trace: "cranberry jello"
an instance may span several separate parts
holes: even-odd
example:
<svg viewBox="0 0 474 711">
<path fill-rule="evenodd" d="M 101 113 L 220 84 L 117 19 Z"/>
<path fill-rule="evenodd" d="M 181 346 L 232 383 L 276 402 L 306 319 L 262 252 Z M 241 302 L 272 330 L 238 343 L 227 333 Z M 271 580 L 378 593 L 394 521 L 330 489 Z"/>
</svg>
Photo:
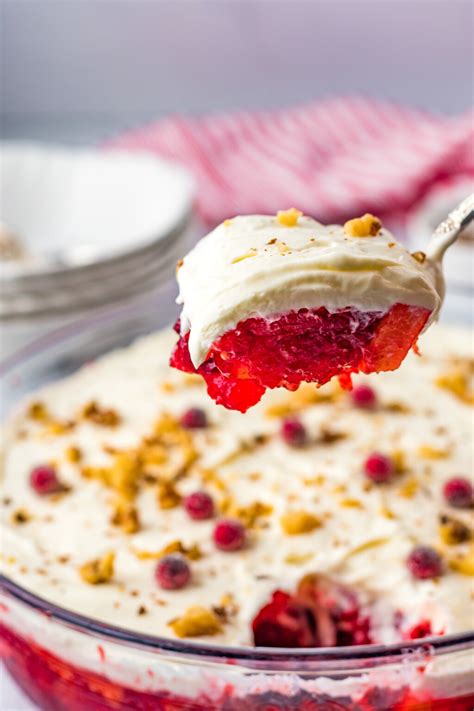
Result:
<svg viewBox="0 0 474 711">
<path fill-rule="evenodd" d="M 219 407 L 209 399 L 202 378 L 170 369 L 166 359 L 174 339 L 172 331 L 154 335 L 87 365 L 75 374 L 36 393 L 5 424 L 1 489 L 2 546 L 1 571 L 10 581 L 48 604 L 82 616 L 90 624 L 119 627 L 136 639 L 154 637 L 156 645 L 170 643 L 170 660 L 119 648 L 117 638 L 86 637 L 71 625 L 60 626 L 52 614 L 24 614 L 17 600 L 1 598 L 5 662 L 25 686 L 36 684 L 35 698 L 47 709 L 168 709 L 221 710 L 302 709 L 398 710 L 471 708 L 472 698 L 454 702 L 457 688 L 465 694 L 469 668 L 434 667 L 428 642 L 470 630 L 473 615 L 472 454 L 471 334 L 435 326 L 419 340 L 422 357 L 410 352 L 402 369 L 374 376 L 354 375 L 355 389 L 349 394 L 334 381 L 319 388 L 304 383 L 297 391 L 271 390 L 245 415 Z M 365 672 L 363 680 L 326 672 L 311 676 L 312 658 L 320 648 L 385 649 L 387 644 L 421 644 L 413 670 Z M 214 645 L 230 655 L 257 647 L 271 660 L 274 648 L 298 649 L 308 655 L 290 663 L 284 673 L 265 675 L 263 661 L 239 674 L 235 661 L 216 671 Z M 207 662 L 198 672 L 189 661 L 179 669 L 179 653 L 174 645 L 190 644 Z"/>
<path fill-rule="evenodd" d="M 397 369 L 423 329 L 436 318 L 442 300 L 443 284 L 439 265 L 429 260 L 420 252 L 412 254 L 398 244 L 376 217 L 368 215 L 348 221 L 344 226 L 324 226 L 293 209 L 274 216 L 247 216 L 225 221 L 205 238 L 178 264 L 179 300 L 183 305 L 181 318 L 176 327 L 180 337 L 171 357 L 171 365 L 183 371 L 201 375 L 206 382 L 209 394 L 218 404 L 244 412 L 259 401 L 266 389 L 281 387 L 294 391 L 303 381 L 321 385 L 338 375 L 342 386 L 349 389 L 353 372 L 370 373 Z"/>
</svg>

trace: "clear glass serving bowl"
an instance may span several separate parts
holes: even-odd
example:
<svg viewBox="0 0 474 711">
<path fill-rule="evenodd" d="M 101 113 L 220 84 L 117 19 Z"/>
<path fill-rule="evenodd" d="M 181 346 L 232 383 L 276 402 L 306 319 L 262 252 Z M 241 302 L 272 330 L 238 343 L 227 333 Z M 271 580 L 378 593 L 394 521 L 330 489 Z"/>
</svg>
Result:
<svg viewBox="0 0 474 711">
<path fill-rule="evenodd" d="M 474 632 L 387 646 L 368 646 L 302 650 L 221 647 L 208 644 L 160 638 L 128 631 L 116 626 L 106 625 L 58 607 L 32 594 L 4 577 L 0 577 L 1 655 L 7 668 L 23 689 L 46 711 L 105 711 L 109 709 L 151 711 L 340 711 L 471 711 L 474 707 L 474 676 L 472 672 Z M 27 393 L 48 381 L 63 377 L 107 350 L 125 345 L 141 335 L 171 322 L 176 312 L 156 300 L 118 309 L 58 330 L 12 357 L 2 367 L 2 400 L 6 412 Z"/>
</svg>

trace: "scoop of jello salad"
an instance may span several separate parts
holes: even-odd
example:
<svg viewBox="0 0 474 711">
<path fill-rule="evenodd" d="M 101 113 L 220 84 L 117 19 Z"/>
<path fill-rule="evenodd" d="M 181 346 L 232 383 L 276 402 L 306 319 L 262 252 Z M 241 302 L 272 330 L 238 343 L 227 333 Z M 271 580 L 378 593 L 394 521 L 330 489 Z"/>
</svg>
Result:
<svg viewBox="0 0 474 711">
<path fill-rule="evenodd" d="M 40 390 L 11 417 L 5 429 L 1 491 L 2 571 L 27 589 L 70 610 L 126 628 L 169 637 L 197 638 L 235 645 L 320 646 L 394 641 L 465 630 L 471 626 L 474 565 L 472 531 L 472 388 L 471 334 L 435 326 L 420 340 L 421 357 L 412 353 L 398 372 L 354 377 L 354 389 L 348 393 L 332 382 L 319 389 L 305 384 L 297 392 L 271 391 L 244 416 L 213 404 L 201 378 L 168 368 L 168 355 L 175 336 L 170 331 L 156 334 L 89 364 L 71 377 Z"/>
<path fill-rule="evenodd" d="M 171 364 L 181 370 L 200 374 L 206 382 L 209 394 L 218 404 L 244 412 L 259 401 L 266 389 L 281 387 L 294 391 L 302 381 L 322 385 L 337 375 L 343 388 L 350 389 L 352 373 L 370 373 L 397 369 L 423 330 L 437 318 L 444 292 L 440 261 L 429 259 L 423 252 L 409 253 L 375 216 L 367 214 L 340 225 L 324 225 L 292 208 L 273 216 L 249 215 L 226 220 L 202 240 L 178 265 L 179 301 L 184 306 L 176 329 L 180 336 L 171 358 Z"/>
</svg>

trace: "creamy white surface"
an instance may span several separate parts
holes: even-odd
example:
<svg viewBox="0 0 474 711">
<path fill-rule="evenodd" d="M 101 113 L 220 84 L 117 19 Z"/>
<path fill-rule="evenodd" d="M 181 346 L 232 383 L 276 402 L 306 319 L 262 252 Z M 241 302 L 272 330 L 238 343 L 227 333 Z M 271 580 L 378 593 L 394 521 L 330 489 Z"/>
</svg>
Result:
<svg viewBox="0 0 474 711">
<path fill-rule="evenodd" d="M 183 304 L 181 319 L 182 334 L 190 330 L 189 348 L 192 361 L 196 367 L 204 360 L 212 343 L 226 331 L 235 327 L 239 321 L 253 315 L 267 316 L 305 307 L 312 308 L 322 306 L 335 309 L 352 305 L 362 310 L 386 310 L 396 302 L 424 307 L 432 311 L 430 323 L 436 318 L 443 297 L 443 283 L 439 266 L 427 261 L 421 264 L 384 229 L 375 237 L 349 237 L 339 225 L 325 226 L 306 216 L 300 217 L 295 227 L 285 227 L 273 216 L 252 215 L 236 217 L 223 223 L 201 240 L 185 258 L 177 274 L 180 292 L 178 302 Z"/>
<path fill-rule="evenodd" d="M 223 594 L 232 592 L 240 610 L 212 641 L 234 644 L 251 644 L 251 619 L 276 588 L 291 590 L 306 572 L 323 572 L 354 587 L 371 610 L 376 640 L 393 641 L 392 616 L 395 609 L 405 612 L 405 628 L 429 616 L 435 631 L 454 632 L 472 627 L 472 579 L 451 571 L 437 581 L 415 581 L 405 567 L 405 558 L 415 543 L 439 544 L 438 514 L 445 510 L 441 494 L 442 483 L 454 475 L 469 474 L 473 459 L 472 412 L 468 406 L 433 385 L 433 379 L 445 370 L 451 355 L 471 356 L 471 334 L 434 328 L 421 339 L 422 359 L 410 354 L 400 371 L 370 377 L 382 406 L 372 414 L 355 409 L 345 394 L 334 403 L 312 405 L 299 414 L 315 441 L 300 451 L 287 447 L 278 434 L 280 421 L 264 414 L 270 404 L 294 397 L 283 391 L 267 393 L 262 402 L 245 415 L 220 408 L 210 401 L 203 387 L 189 384 L 187 377 L 168 368 L 167 361 L 174 337 L 171 333 L 150 336 L 128 349 L 113 353 L 37 394 L 55 416 L 69 419 L 92 398 L 122 414 L 124 423 L 114 431 L 84 423 L 65 436 L 45 436 L 41 426 L 24 418 L 22 409 L 6 430 L 2 492 L 2 571 L 32 591 L 65 607 L 114 624 L 157 635 L 173 635 L 167 623 L 192 605 L 217 606 Z M 138 502 L 143 529 L 130 537 L 110 524 L 110 491 L 95 481 L 82 479 L 77 467 L 65 461 L 64 452 L 71 443 L 82 448 L 85 465 L 103 465 L 110 461 L 103 444 L 126 448 L 137 444 L 164 410 L 179 416 L 187 407 L 196 405 L 206 409 L 212 426 L 193 435 L 201 456 L 198 467 L 179 485 L 183 494 L 202 487 L 200 467 L 214 467 L 236 501 L 244 505 L 259 500 L 274 507 L 268 527 L 253 532 L 247 550 L 232 554 L 216 551 L 210 538 L 215 521 L 192 522 L 181 508 L 159 510 L 153 489 L 142 492 Z M 168 592 L 158 588 L 154 576 L 155 561 L 137 559 L 133 549 L 156 551 L 177 538 L 187 545 L 199 542 L 205 557 L 192 563 L 193 583 L 181 591 Z M 396 447 L 404 450 L 410 472 L 399 476 L 392 484 L 366 491 L 366 480 L 361 471 L 365 456 L 373 450 L 391 452 Z M 55 459 L 61 478 L 74 489 L 57 502 L 36 495 L 27 484 L 31 467 Z M 114 582 L 96 587 L 84 583 L 78 573 L 79 565 L 112 549 L 117 553 Z M 295 508 L 314 512 L 324 525 L 310 533 L 291 537 L 282 532 L 279 521 L 282 514 Z M 449 457 L 437 460 L 422 459 L 417 451 L 422 444 L 449 451 Z M 322 426 L 345 433 L 347 438 L 333 444 L 317 442 Z M 269 442 L 250 452 L 242 451 L 242 442 L 251 442 L 255 434 L 270 434 Z M 33 518 L 22 526 L 11 522 L 12 511 L 25 507 Z M 415 478 L 420 488 L 411 499 L 399 494 L 408 478 Z M 351 555 L 356 547 L 379 538 L 387 538 L 385 544 Z M 394 401 L 408 405 L 410 412 L 396 415 L 385 407 Z M 301 565 L 289 564 L 285 558 L 295 554 L 312 556 Z M 362 508 L 346 508 L 341 504 L 348 499 L 358 499 Z M 396 517 L 387 519 L 380 511 L 387 505 Z M 162 389 L 163 380 L 176 386 L 170 393 Z M 307 483 L 322 473 L 324 483 Z M 147 615 L 138 615 L 139 605 L 146 605 Z M 209 484 L 208 488 L 217 499 L 220 493 Z M 70 556 L 67 563 L 59 563 L 58 556 Z M 459 519 L 467 512 L 451 511 Z"/>
</svg>

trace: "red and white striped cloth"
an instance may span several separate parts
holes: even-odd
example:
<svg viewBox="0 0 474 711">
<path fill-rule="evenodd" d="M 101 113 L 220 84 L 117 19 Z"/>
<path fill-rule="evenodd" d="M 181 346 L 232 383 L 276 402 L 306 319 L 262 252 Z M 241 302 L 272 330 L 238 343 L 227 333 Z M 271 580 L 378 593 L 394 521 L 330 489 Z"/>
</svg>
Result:
<svg viewBox="0 0 474 711">
<path fill-rule="evenodd" d="M 169 117 L 144 128 L 132 131 L 109 142 L 107 146 L 149 151 L 183 164 L 194 176 L 198 186 L 197 211 L 208 226 L 239 213 L 274 213 L 279 209 L 294 206 L 322 221 L 337 221 L 369 210 L 386 219 L 397 219 L 411 208 L 436 184 L 463 176 L 474 178 L 474 114 L 470 111 L 458 117 L 436 116 L 394 104 L 359 98 L 340 98 L 273 112 L 243 112 L 200 118 Z"/>
</svg>

